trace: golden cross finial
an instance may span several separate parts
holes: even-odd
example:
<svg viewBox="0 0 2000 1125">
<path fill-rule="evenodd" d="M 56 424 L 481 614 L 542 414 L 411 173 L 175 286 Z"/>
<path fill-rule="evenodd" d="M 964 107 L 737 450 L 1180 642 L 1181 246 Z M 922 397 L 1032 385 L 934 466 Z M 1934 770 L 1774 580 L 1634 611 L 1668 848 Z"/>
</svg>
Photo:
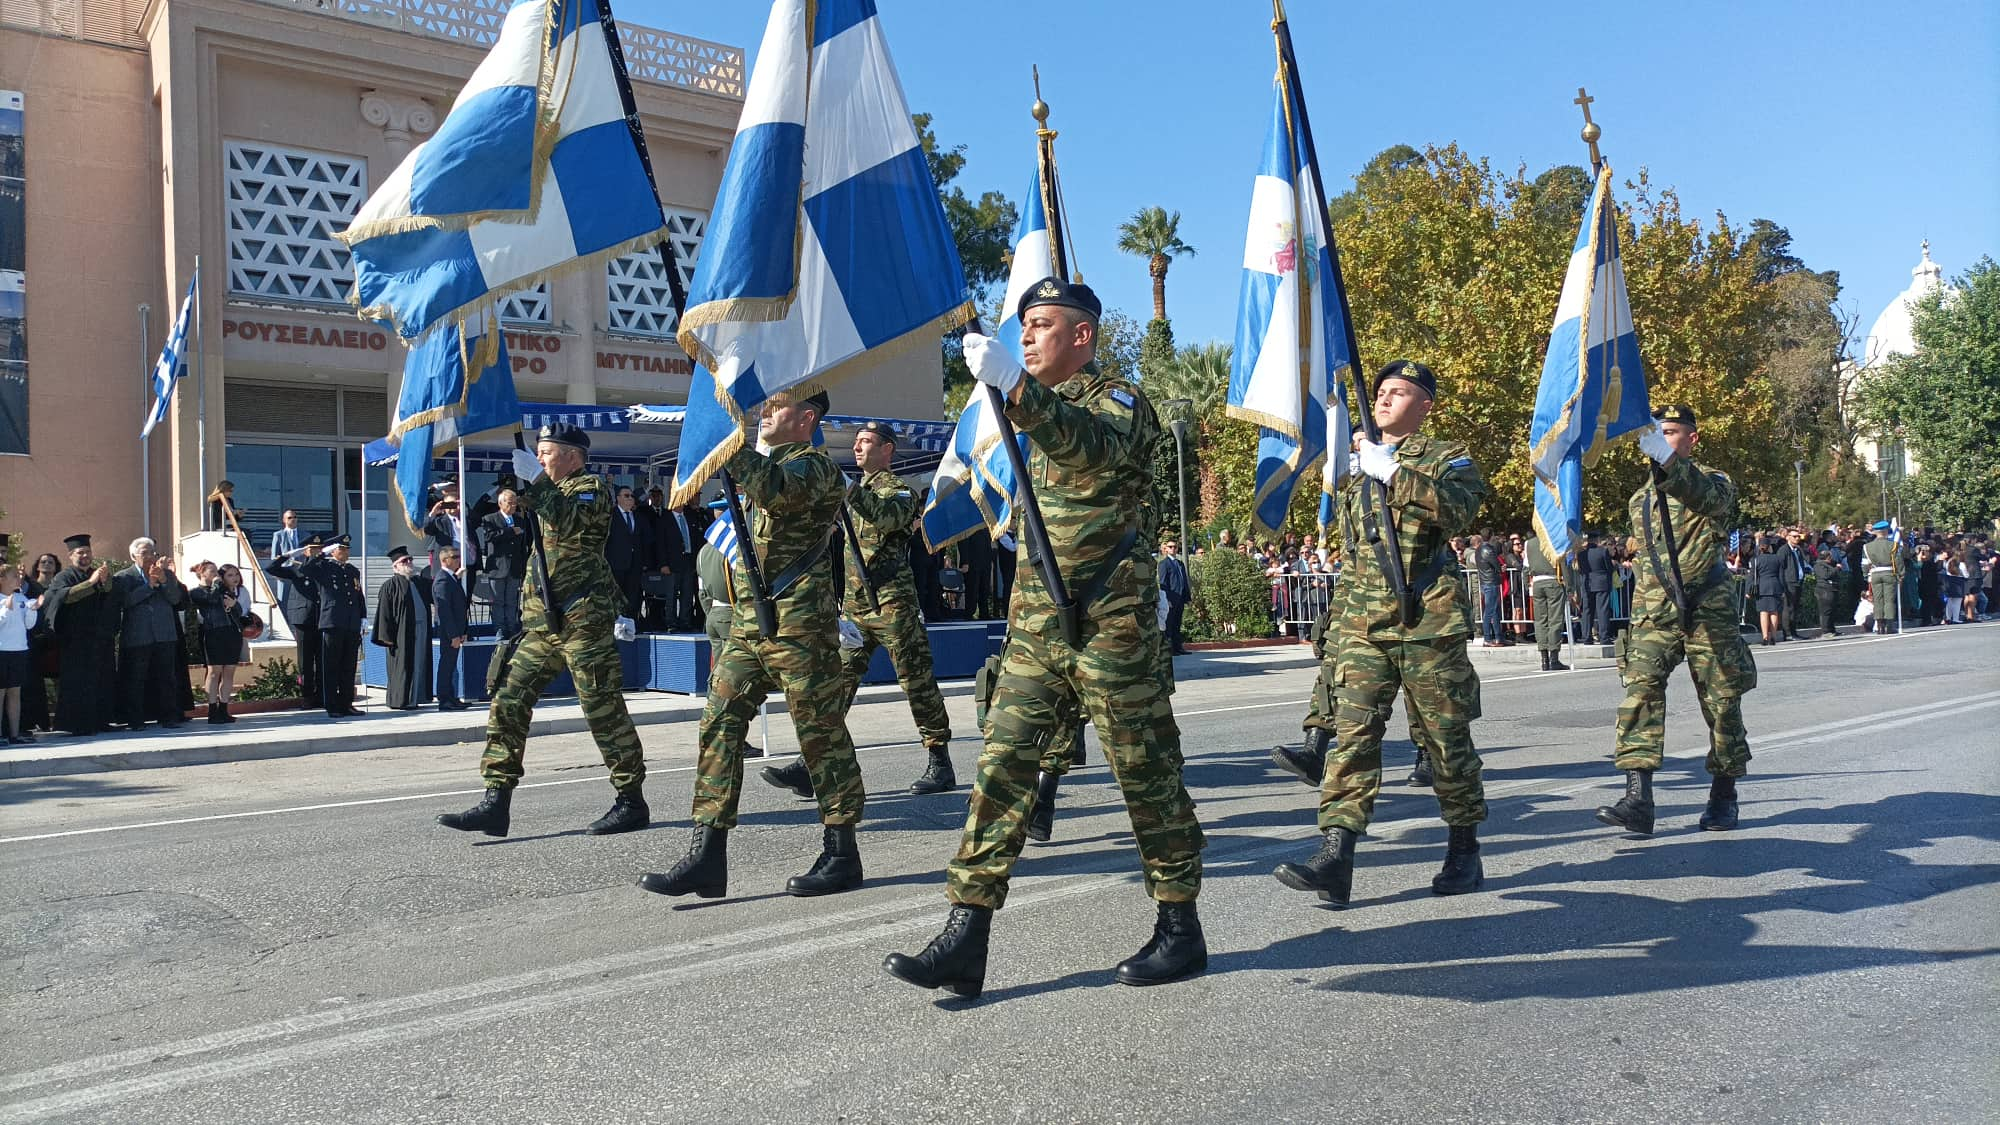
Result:
<svg viewBox="0 0 2000 1125">
<path fill-rule="evenodd" d="M 1038 131 L 1047 131 L 1047 120 L 1051 109 L 1042 98 L 1039 83 L 1039 75 L 1038 66 L 1031 65 L 1036 98 L 1031 109 L 1031 114 L 1038 123 Z"/>
<path fill-rule="evenodd" d="M 1601 129 L 1592 119 L 1590 107 L 1595 99 L 1589 96 L 1583 86 L 1578 88 L 1578 97 L 1572 101 L 1582 109 L 1586 121 L 1580 137 L 1589 147 L 1593 171 L 1601 165 L 1602 160 L 1598 147 L 1598 141 L 1601 136 Z"/>
</svg>

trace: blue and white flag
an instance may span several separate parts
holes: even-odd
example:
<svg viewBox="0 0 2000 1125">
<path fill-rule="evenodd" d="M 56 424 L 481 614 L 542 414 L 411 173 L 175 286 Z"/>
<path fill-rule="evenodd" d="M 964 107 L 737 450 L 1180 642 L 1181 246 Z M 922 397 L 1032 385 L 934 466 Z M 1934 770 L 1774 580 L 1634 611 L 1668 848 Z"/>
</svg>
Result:
<svg viewBox="0 0 2000 1125">
<path fill-rule="evenodd" d="M 168 414 L 179 382 L 186 374 L 199 282 L 199 267 L 197 263 L 186 294 L 153 372 L 152 381 L 155 401 L 142 429 L 141 438 L 147 437 Z"/>
<path fill-rule="evenodd" d="M 600 22 L 605 0 L 515 0 L 494 45 L 472 76 L 434 136 L 411 152 L 364 204 L 351 225 L 337 236 L 350 245 L 356 278 L 354 298 L 363 316 L 391 322 L 407 340 L 559 273 L 592 266 L 657 243 L 665 237 L 665 221 L 635 135 L 616 42 Z"/>
<path fill-rule="evenodd" d="M 1005 343 L 1018 361 L 1023 358 L 1021 347 L 1022 327 L 1018 310 L 1020 301 L 1030 287 L 1041 280 L 1055 275 L 1053 235 L 1050 231 L 1047 181 L 1038 156 L 1038 166 L 1020 213 L 1012 251 L 1009 278 L 1001 309 L 1002 320 L 994 337 Z"/>
<path fill-rule="evenodd" d="M 1252 513 L 1260 526 L 1274 534 L 1285 522 L 1298 482 L 1319 470 L 1323 497 L 1330 497 L 1348 469 L 1350 435 L 1345 384 L 1354 360 L 1341 279 L 1326 215 L 1320 210 L 1316 151 L 1305 119 L 1302 87 L 1296 69 L 1281 64 L 1262 163 L 1254 181 L 1246 239 L 1227 413 L 1261 427 Z M 1331 507 L 1321 503 L 1322 523 Z"/>
<path fill-rule="evenodd" d="M 739 541 L 734 521 L 727 506 L 717 511 L 716 516 L 703 533 L 704 540 L 721 554 L 733 570 L 741 564 Z"/>
<path fill-rule="evenodd" d="M 1649 393 L 1627 295 L 1614 209 L 1610 197 L 1612 170 L 1604 163 L 1573 248 L 1547 350 L 1530 431 L 1531 466 L 1536 477 L 1534 525 L 1548 559 L 1567 558 L 1579 544 L 1583 511 L 1583 470 L 1594 464 L 1608 443 L 1652 424 Z"/>
<path fill-rule="evenodd" d="M 961 264 L 871 0 L 775 0 L 679 328 L 680 345 L 697 363 L 675 472 L 674 502 L 684 502 L 743 445 L 743 427 L 773 394 L 809 385 L 829 389 L 880 348 L 936 346 L 940 334 L 972 316 Z"/>
<path fill-rule="evenodd" d="M 431 334 L 408 352 L 396 420 L 385 442 L 397 448 L 395 485 L 410 531 L 420 533 L 428 510 L 425 500 L 434 451 L 486 433 L 519 431 L 523 421 L 503 334 L 488 327 L 493 321 L 482 317 L 471 327 L 452 326 Z"/>
</svg>

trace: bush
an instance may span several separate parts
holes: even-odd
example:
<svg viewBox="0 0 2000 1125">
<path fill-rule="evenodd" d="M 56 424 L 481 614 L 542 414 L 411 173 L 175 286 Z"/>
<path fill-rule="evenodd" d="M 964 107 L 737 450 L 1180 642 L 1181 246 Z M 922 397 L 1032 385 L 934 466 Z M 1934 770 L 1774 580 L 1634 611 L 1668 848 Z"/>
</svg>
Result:
<svg viewBox="0 0 2000 1125">
<path fill-rule="evenodd" d="M 1193 596 L 1188 612 L 1186 633 L 1196 640 L 1263 637 L 1271 634 L 1271 585 L 1260 564 L 1233 551 L 1209 551 L 1191 561 L 1190 568 Z"/>
<path fill-rule="evenodd" d="M 291 659 L 280 656 L 272 658 L 264 667 L 256 679 L 249 684 L 238 689 L 236 698 L 241 701 L 297 698 L 301 694 L 297 667 Z"/>
</svg>

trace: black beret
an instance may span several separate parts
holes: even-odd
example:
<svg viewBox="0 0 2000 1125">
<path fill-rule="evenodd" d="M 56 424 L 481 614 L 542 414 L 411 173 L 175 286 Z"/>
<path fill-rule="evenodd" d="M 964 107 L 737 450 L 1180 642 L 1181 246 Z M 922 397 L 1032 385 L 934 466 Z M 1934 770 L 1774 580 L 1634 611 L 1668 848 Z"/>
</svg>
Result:
<svg viewBox="0 0 2000 1125">
<path fill-rule="evenodd" d="M 1695 414 L 1690 405 L 1682 404 L 1657 407 L 1652 416 L 1660 422 L 1670 422 L 1680 424 L 1692 429 L 1698 428 Z"/>
<path fill-rule="evenodd" d="M 822 389 L 809 396 L 796 401 L 801 405 L 808 406 L 814 408 L 820 418 L 824 419 L 830 410 L 830 399 L 826 391 Z"/>
<path fill-rule="evenodd" d="M 572 425 L 552 422 L 543 426 L 539 431 L 537 441 L 568 445 L 587 452 L 590 447 L 590 439 L 585 431 Z"/>
<path fill-rule="evenodd" d="M 892 445 L 897 444 L 898 439 L 893 429 L 887 423 L 877 420 L 872 420 L 862 424 L 858 428 L 858 433 L 868 433 Z"/>
<path fill-rule="evenodd" d="M 1015 313 L 1017 317 L 1024 317 L 1027 310 L 1036 306 L 1055 305 L 1077 309 L 1086 313 L 1094 320 L 1099 319 L 1102 313 L 1101 301 L 1088 286 L 1080 282 L 1069 283 L 1053 275 L 1032 284 L 1019 300 Z"/>
<path fill-rule="evenodd" d="M 91 546 L 91 536 L 84 534 L 76 534 L 65 538 L 63 542 L 66 548 L 74 550 L 87 548 Z"/>
<path fill-rule="evenodd" d="M 1414 361 L 1400 359 L 1387 365 L 1377 373 L 1376 382 L 1378 387 L 1383 381 L 1393 378 L 1406 380 L 1422 388 L 1429 397 L 1435 398 L 1437 391 L 1435 374 L 1424 364 Z"/>
</svg>

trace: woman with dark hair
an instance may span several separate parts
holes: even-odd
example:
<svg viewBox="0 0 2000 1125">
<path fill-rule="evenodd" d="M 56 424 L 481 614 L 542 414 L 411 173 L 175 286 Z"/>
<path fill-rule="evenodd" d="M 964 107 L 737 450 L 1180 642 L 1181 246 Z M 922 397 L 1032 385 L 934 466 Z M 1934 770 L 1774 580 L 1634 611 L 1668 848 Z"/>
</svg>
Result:
<svg viewBox="0 0 2000 1125">
<path fill-rule="evenodd" d="M 228 711 L 238 666 L 245 661 L 246 644 L 243 630 L 249 610 L 249 598 L 244 594 L 242 575 L 234 564 L 217 567 L 205 561 L 195 570 L 202 583 L 188 591 L 199 616 L 201 648 L 207 667 L 204 689 L 207 697 L 208 723 L 226 724 L 237 721 Z"/>
<path fill-rule="evenodd" d="M 52 730 L 52 706 L 47 682 L 56 675 L 56 661 L 51 629 L 46 613 L 39 613 L 37 622 L 29 632 L 29 674 L 21 696 L 21 723 L 24 731 Z M 36 557 L 24 574 L 22 593 L 41 610 L 41 599 L 48 585 L 63 568 L 62 560 L 53 553 L 45 553 Z"/>
<path fill-rule="evenodd" d="M 220 481 L 207 498 L 207 518 L 203 530 L 228 531 L 231 527 L 230 517 L 234 515 L 233 504 L 233 493 L 234 485 L 232 481 L 225 479 Z"/>
<path fill-rule="evenodd" d="M 1755 599 L 1762 646 L 1775 645 L 1780 632 L 1786 593 L 1784 575 L 1787 557 L 1778 551 L 1778 540 L 1771 536 L 1760 537 L 1758 551 L 1750 566 L 1750 590 Z"/>
</svg>

